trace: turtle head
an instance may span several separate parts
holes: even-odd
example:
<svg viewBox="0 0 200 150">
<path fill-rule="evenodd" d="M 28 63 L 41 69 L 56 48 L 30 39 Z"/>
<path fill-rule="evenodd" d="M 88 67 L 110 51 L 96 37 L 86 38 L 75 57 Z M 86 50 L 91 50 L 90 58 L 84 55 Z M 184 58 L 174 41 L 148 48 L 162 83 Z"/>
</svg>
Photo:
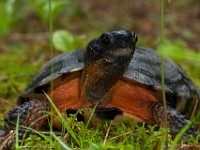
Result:
<svg viewBox="0 0 200 150">
<path fill-rule="evenodd" d="M 81 98 L 85 99 L 92 103 L 92 105 L 96 105 L 106 103 L 109 99 L 112 88 L 119 78 L 119 77 L 123 75 L 133 56 L 137 39 L 136 33 L 123 30 L 119 30 L 121 31 L 105 32 L 99 37 L 93 40 L 88 44 L 84 54 L 84 61 L 85 65 L 82 77 L 81 86 Z"/>
<path fill-rule="evenodd" d="M 93 63 L 97 61 L 101 61 L 104 60 L 108 62 L 115 62 L 124 63 L 129 62 L 132 58 L 135 49 L 135 45 L 137 41 L 137 37 L 135 33 L 123 30 L 118 31 L 108 32 L 103 33 L 100 37 L 93 40 L 88 44 L 85 53 L 85 65 L 88 65 Z"/>
</svg>

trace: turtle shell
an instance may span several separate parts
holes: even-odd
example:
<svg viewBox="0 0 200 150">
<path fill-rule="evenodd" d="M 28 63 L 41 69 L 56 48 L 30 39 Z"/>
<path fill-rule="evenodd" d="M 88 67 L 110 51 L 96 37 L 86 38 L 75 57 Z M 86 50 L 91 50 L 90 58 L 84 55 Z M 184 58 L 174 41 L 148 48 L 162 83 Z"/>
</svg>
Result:
<svg viewBox="0 0 200 150">
<path fill-rule="evenodd" d="M 84 53 L 84 49 L 77 50 L 62 54 L 56 57 L 47 63 L 39 72 L 24 92 L 20 96 L 18 100 L 18 105 L 22 104 L 24 101 L 28 101 L 32 99 L 37 97 L 41 99 L 39 95 L 43 94 L 43 91 L 49 91 L 46 89 L 49 89 L 51 82 L 70 74 L 81 74 L 84 66 L 84 59 L 83 57 Z M 180 66 L 169 59 L 164 57 L 164 79 L 165 87 L 164 85 L 166 95 L 167 105 L 171 106 L 183 114 L 187 115 L 188 117 L 194 112 L 193 108 L 195 104 L 199 101 L 200 97 L 200 92 L 190 79 L 185 72 Z M 160 95 L 160 101 L 162 101 L 161 95 L 162 91 L 161 76 L 161 59 L 159 55 L 152 49 L 144 48 L 140 47 L 136 47 L 134 55 L 131 61 L 122 78 L 129 82 L 133 81 L 140 84 L 145 86 L 152 90 L 156 95 Z M 198 108 L 200 108 L 200 103 L 198 103 Z M 51 68 L 51 67 L 53 66 L 53 72 Z M 59 82 L 58 84 L 63 84 Z"/>
</svg>

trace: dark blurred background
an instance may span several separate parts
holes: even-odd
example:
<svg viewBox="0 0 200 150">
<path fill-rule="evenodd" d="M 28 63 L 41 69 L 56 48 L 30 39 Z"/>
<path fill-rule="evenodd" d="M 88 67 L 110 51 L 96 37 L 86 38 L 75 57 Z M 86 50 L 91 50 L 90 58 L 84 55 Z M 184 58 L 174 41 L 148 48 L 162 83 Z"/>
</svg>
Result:
<svg viewBox="0 0 200 150">
<path fill-rule="evenodd" d="M 53 33 L 54 55 L 81 47 L 85 47 L 88 41 L 99 35 L 103 32 L 108 31 L 123 29 L 135 31 L 139 38 L 138 45 L 157 49 L 159 46 L 159 36 L 161 33 L 160 29 L 161 7 L 160 1 L 156 0 L 144 0 L 140 1 L 132 0 L 109 0 L 105 1 L 97 0 L 51 0 L 51 7 Z M 1 0 L 0 3 L 0 104 L 12 107 L 15 103 L 16 98 L 27 85 L 38 70 L 44 63 L 50 59 L 50 26 L 49 11 L 50 5 L 48 0 Z M 200 58 L 200 0 L 172 0 L 170 1 L 165 1 L 164 26 L 164 31 L 166 55 L 178 62 L 183 66 L 198 86 L 200 86 L 199 76 Z M 4 108 L 2 107 L 0 110 L 4 115 L 9 108 Z"/>
<path fill-rule="evenodd" d="M 89 39 L 103 32 L 107 31 L 123 29 L 136 31 L 139 36 L 141 43 L 150 47 L 157 47 L 160 28 L 160 1 L 154 0 L 145 0 L 141 1 L 127 0 L 114 0 L 102 1 L 98 0 L 94 1 L 88 0 L 52 0 L 53 31 L 63 29 L 69 31 L 75 36 L 78 35 L 84 35 Z M 1 51 L 6 49 L 2 47 L 5 46 L 8 42 L 25 40 L 34 42 L 36 40 L 41 40 L 48 37 L 49 29 L 49 7 L 48 0 L 44 1 L 38 0 L 18 0 L 20 1 L 12 0 L 2 1 L 4 2 L 0 2 L 1 8 L 1 36 L 3 39 L 4 46 L 1 42 Z M 200 32 L 200 0 L 172 0 L 171 2 L 165 1 L 165 36 L 172 41 L 175 40 L 182 40 L 187 43 L 187 46 L 197 51 L 200 50 L 199 36 Z"/>
</svg>

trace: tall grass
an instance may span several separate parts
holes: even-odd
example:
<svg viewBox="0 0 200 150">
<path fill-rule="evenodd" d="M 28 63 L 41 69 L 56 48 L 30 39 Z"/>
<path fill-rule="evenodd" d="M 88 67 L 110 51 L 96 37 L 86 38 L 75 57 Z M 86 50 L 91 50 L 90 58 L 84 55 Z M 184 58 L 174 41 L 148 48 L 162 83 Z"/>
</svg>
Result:
<svg viewBox="0 0 200 150">
<path fill-rule="evenodd" d="M 162 150 L 164 147 L 166 141 L 166 147 L 168 144 L 168 136 L 167 123 L 168 125 L 167 120 L 167 111 L 166 100 L 165 89 L 164 74 L 164 56 L 162 52 L 161 54 L 161 75 L 162 91 L 162 96 L 164 112 L 165 112 L 164 115 L 165 113 L 164 118 L 165 124 L 164 137 L 165 137 L 163 141 Z M 162 51 L 162 47 L 164 39 L 164 0 L 161 0 L 161 10 L 160 25 L 160 38 L 159 47 L 161 50 Z"/>
<path fill-rule="evenodd" d="M 51 0 L 48 1 L 49 6 L 48 4 L 49 10 L 49 22 L 50 38 L 50 42 L 49 40 L 50 44 L 50 49 L 51 65 L 51 74 L 53 74 L 53 69 L 54 71 L 53 64 L 53 59 L 52 59 L 54 55 L 53 44 L 52 31 L 53 33 L 53 27 L 52 18 L 53 20 L 52 15 L 52 9 Z M 53 119 L 51 114 L 50 116 L 50 132 L 54 131 L 53 130 Z M 54 91 L 53 90 L 53 85 L 54 85 L 53 81 L 53 77 L 51 75 L 51 91 Z M 52 139 L 53 134 L 50 134 L 50 138 Z M 52 145 L 50 142 L 50 147 L 51 149 Z M 52 104 L 51 107 L 51 111 L 53 110 L 52 108 Z M 53 95 L 50 95 L 50 97 L 53 97 Z M 54 92 L 52 92 L 50 92 L 52 93 Z"/>
</svg>

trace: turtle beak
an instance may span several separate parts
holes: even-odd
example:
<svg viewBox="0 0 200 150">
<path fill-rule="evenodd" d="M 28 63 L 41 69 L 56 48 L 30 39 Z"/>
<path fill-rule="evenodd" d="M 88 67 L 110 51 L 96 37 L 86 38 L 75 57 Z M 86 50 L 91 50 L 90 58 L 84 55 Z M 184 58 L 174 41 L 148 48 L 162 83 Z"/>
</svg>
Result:
<svg viewBox="0 0 200 150">
<path fill-rule="evenodd" d="M 104 58 L 107 62 L 116 62 L 125 63 L 130 61 L 133 55 L 133 51 L 134 53 L 133 49 L 129 48 L 125 48 L 123 49 L 124 48 L 116 50 L 113 52 L 111 51 L 109 55 Z"/>
<path fill-rule="evenodd" d="M 133 41 L 135 44 L 138 40 L 138 38 L 135 32 L 131 32 Z"/>
</svg>

